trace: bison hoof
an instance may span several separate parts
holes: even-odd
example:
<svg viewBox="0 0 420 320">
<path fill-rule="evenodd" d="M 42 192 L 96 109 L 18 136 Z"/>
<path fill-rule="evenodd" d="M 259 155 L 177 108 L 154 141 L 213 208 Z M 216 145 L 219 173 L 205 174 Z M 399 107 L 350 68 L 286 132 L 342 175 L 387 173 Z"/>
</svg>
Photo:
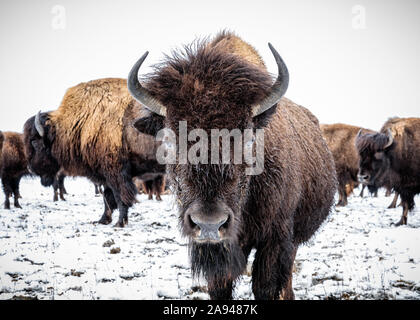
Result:
<svg viewBox="0 0 420 320">
<path fill-rule="evenodd" d="M 100 224 L 108 225 L 109 224 L 113 221 L 112 220 L 111 218 L 103 217 L 97 222 Z"/>
<path fill-rule="evenodd" d="M 401 219 L 400 221 L 395 224 L 393 223 L 391 224 L 397 227 L 403 225 L 407 225 L 407 223 L 406 219 Z"/>
<path fill-rule="evenodd" d="M 17 208 L 22 209 L 22 208 L 20 204 L 15 204 L 15 208 Z"/>
<path fill-rule="evenodd" d="M 395 205 L 391 205 L 387 208 L 389 209 L 393 209 L 397 207 Z"/>
<path fill-rule="evenodd" d="M 114 227 L 119 228 L 124 228 L 124 227 L 126 223 L 125 223 L 118 221 L 114 226 Z"/>
</svg>

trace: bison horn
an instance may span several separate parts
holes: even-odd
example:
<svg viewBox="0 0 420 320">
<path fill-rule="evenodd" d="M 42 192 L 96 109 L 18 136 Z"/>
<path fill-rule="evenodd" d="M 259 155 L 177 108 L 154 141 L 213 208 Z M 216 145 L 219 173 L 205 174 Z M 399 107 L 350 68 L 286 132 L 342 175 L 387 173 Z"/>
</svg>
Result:
<svg viewBox="0 0 420 320">
<path fill-rule="evenodd" d="M 388 128 L 386 134 L 388 138 L 388 142 L 387 143 L 384 147 L 384 149 L 385 149 L 391 146 L 393 142 L 393 135 L 390 129 L 391 128 Z"/>
<path fill-rule="evenodd" d="M 276 61 L 278 68 L 278 76 L 275 82 L 271 88 L 269 95 L 259 103 L 252 107 L 252 113 L 253 117 L 258 116 L 278 103 L 283 96 L 287 90 L 289 81 L 289 73 L 287 68 L 284 62 L 278 53 L 270 43 L 267 43 Z"/>
<path fill-rule="evenodd" d="M 44 133 L 44 129 L 41 123 L 40 118 L 41 111 L 39 111 L 35 118 L 35 127 L 40 136 L 43 137 L 45 132 Z"/>
<path fill-rule="evenodd" d="M 166 107 L 164 106 L 151 95 L 148 90 L 143 87 L 138 80 L 138 73 L 141 66 L 148 54 L 146 51 L 145 53 L 136 63 L 132 68 L 129 74 L 127 82 L 129 92 L 136 100 L 147 108 L 147 109 L 164 117 L 166 116 Z"/>
</svg>

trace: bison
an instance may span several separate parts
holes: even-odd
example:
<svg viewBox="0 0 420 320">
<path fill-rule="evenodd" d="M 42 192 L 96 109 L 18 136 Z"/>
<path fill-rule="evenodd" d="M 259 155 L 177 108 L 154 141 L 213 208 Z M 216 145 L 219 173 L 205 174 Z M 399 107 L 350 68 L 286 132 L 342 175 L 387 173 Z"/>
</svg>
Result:
<svg viewBox="0 0 420 320">
<path fill-rule="evenodd" d="M 147 51 L 133 67 L 128 77 L 128 87 L 134 98 L 150 110 L 150 114 L 137 120 L 135 126 L 140 132 L 159 135 L 165 142 L 161 145 L 166 151 L 181 150 L 181 146 L 174 146 L 171 141 L 167 142 L 165 136 L 174 133 L 179 141 L 186 136 L 178 132 L 186 124 L 189 131 L 196 129 L 209 135 L 213 129 L 220 132 L 223 128 L 230 132 L 237 129 L 244 134 L 243 145 L 257 155 L 255 150 L 263 146 L 263 173 L 247 171 L 249 165 L 243 162 L 227 161 L 194 163 L 182 160 L 180 153 L 173 163 L 167 162 L 167 177 L 175 195 L 179 211 L 179 219 L 183 235 L 189 238 L 189 250 L 193 275 L 202 275 L 207 279 L 209 296 L 213 299 L 231 299 L 235 281 L 244 271 L 251 249 L 256 248 L 252 271 L 252 289 L 256 299 L 294 298 L 292 286 L 292 269 L 298 246 L 311 238 L 330 212 L 337 184 L 333 157 L 322 137 L 317 118 L 307 109 L 283 97 L 288 85 L 289 75 L 285 64 L 275 49 L 269 44 L 278 66 L 278 76 L 274 83 L 261 58 L 254 48 L 233 33 L 223 32 L 212 40 L 198 41 L 168 57 L 140 82 L 138 78 L 139 70 L 147 55 Z M 212 149 L 212 156 L 220 158 L 221 146 Z M 245 134 L 247 129 L 255 131 L 252 137 Z M 263 130 L 263 137 L 257 135 L 258 129 Z"/>
<path fill-rule="evenodd" d="M 327 143 L 333 155 L 337 174 L 338 184 L 339 200 L 336 206 L 346 206 L 348 203 L 347 198 L 346 185 L 349 184 L 353 186 L 358 185 L 358 180 L 357 175 L 359 167 L 359 157 L 355 145 L 355 141 L 357 134 L 361 128 L 356 126 L 339 123 L 337 124 L 324 124 L 320 125 L 323 136 Z"/>
<path fill-rule="evenodd" d="M 414 199 L 415 195 L 420 193 L 420 118 L 390 118 L 383 126 L 379 132 L 375 133 L 364 133 L 360 131 L 356 140 L 356 147 L 360 156 L 359 180 L 364 183 L 377 187 L 381 187 L 387 185 L 394 190 L 400 195 L 403 208 L 402 216 L 399 222 L 394 225 L 398 226 L 407 224 L 407 218 L 408 212 L 412 210 L 415 204 Z"/>
<path fill-rule="evenodd" d="M 14 132 L 4 132 L 1 136 L 4 140 L 2 144 L 2 151 L 0 154 L 0 171 L 5 198 L 4 209 L 10 209 L 10 201 L 9 199 L 13 194 L 14 198 L 14 206 L 17 208 L 22 208 L 19 202 L 20 195 L 19 188 L 20 181 L 22 177 L 29 174 L 23 141 L 22 134 Z"/>
<path fill-rule="evenodd" d="M 79 84 L 67 90 L 63 99 L 58 109 L 50 112 L 39 113 L 26 121 L 24 128 L 25 145 L 31 170 L 51 183 L 59 170 L 63 168 L 69 176 L 80 176 L 87 177 L 93 182 L 104 186 L 103 196 L 105 209 L 99 223 L 108 224 L 112 222 L 112 212 L 118 208 L 119 212 L 119 219 L 115 226 L 124 227 L 128 222 L 128 210 L 135 201 L 136 189 L 132 181 L 133 177 L 149 172 L 165 173 L 165 165 L 159 164 L 156 160 L 156 149 L 159 145 L 152 136 L 139 133 L 132 125 L 134 119 L 140 117 L 144 108 L 131 97 L 127 89 L 126 79 L 106 78 Z"/>
<path fill-rule="evenodd" d="M 157 201 L 162 201 L 161 194 L 163 194 L 165 190 L 166 184 L 166 179 L 164 174 L 154 173 L 146 173 L 139 177 L 135 178 L 135 183 L 139 193 L 143 192 L 147 194 L 149 201 L 153 199 L 154 194 Z"/>
</svg>

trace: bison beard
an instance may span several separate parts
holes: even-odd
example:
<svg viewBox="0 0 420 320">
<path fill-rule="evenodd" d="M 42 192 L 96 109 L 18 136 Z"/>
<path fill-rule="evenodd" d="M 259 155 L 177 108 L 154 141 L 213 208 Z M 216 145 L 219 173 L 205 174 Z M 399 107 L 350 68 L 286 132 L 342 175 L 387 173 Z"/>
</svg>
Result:
<svg viewBox="0 0 420 320">
<path fill-rule="evenodd" d="M 208 289 L 211 296 L 217 299 L 231 299 L 232 290 L 216 289 L 226 287 L 226 283 L 228 281 L 227 287 L 232 288 L 233 281 L 237 279 L 242 273 L 246 266 L 246 258 L 240 246 L 235 243 L 225 241 L 218 243 L 200 243 L 192 242 L 189 247 L 191 262 L 192 276 L 197 277 L 201 275 L 205 277 L 208 282 Z M 219 282 L 225 282 L 225 285 L 221 286 Z"/>
</svg>

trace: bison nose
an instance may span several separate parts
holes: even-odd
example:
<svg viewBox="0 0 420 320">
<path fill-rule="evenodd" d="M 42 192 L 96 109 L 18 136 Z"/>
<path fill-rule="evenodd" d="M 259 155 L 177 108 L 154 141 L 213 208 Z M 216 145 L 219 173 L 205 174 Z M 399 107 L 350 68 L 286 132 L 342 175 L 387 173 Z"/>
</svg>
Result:
<svg viewBox="0 0 420 320">
<path fill-rule="evenodd" d="M 190 223 L 192 228 L 197 230 L 196 236 L 194 240 L 198 241 L 207 242 L 215 242 L 221 241 L 221 233 L 222 229 L 227 229 L 229 222 L 230 218 L 228 214 L 223 214 L 223 216 L 213 217 L 215 218 L 209 217 L 204 217 L 203 215 L 191 213 L 189 216 Z"/>
<path fill-rule="evenodd" d="M 358 178 L 359 182 L 364 183 L 369 181 L 370 177 L 370 175 L 368 174 L 358 174 Z"/>
</svg>

